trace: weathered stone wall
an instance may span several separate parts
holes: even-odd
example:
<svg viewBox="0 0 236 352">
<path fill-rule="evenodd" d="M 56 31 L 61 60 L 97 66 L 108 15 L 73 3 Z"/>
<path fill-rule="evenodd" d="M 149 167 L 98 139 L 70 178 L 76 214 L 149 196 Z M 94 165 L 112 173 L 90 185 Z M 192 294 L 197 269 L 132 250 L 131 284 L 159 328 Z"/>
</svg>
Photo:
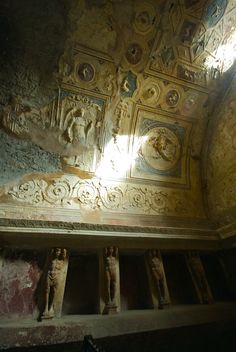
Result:
<svg viewBox="0 0 236 352">
<path fill-rule="evenodd" d="M 0 6 L 1 48 L 0 57 L 0 102 L 1 106 L 9 103 L 9 99 L 15 96 L 21 96 L 28 105 L 36 104 L 40 106 L 49 100 L 53 93 L 53 88 L 57 87 L 53 78 L 53 72 L 56 70 L 59 58 L 63 51 L 65 42 L 66 32 L 67 11 L 63 1 L 59 1 L 53 0 L 49 2 L 45 0 L 38 2 L 32 2 L 28 0 L 23 0 L 20 2 L 16 0 L 5 0 Z"/>
<path fill-rule="evenodd" d="M 20 2 L 16 0 L 7 0 L 0 4 L 0 40 L 1 44 L 0 61 L 0 114 L 2 116 L 3 108 L 19 96 L 22 104 L 26 104 L 29 109 L 33 107 L 39 107 L 49 102 L 55 94 L 57 82 L 53 73 L 57 70 L 58 60 L 64 49 L 66 33 L 66 17 L 67 11 L 62 1 L 47 1 L 33 2 L 26 0 Z M 14 180 L 28 173 L 35 172 L 52 172 L 60 169 L 60 165 L 56 154 L 44 151 L 31 142 L 17 139 L 1 130 L 0 157 L 1 170 L 0 183 L 2 185 Z"/>
<path fill-rule="evenodd" d="M 210 215 L 218 225 L 230 225 L 235 221 L 236 215 L 236 76 L 235 75 L 232 83 L 222 103 L 218 107 L 217 105 L 209 127 L 208 136 L 209 140 L 208 149 L 208 157 L 206 163 L 207 174 L 206 175 L 207 190 L 206 194 Z"/>
</svg>

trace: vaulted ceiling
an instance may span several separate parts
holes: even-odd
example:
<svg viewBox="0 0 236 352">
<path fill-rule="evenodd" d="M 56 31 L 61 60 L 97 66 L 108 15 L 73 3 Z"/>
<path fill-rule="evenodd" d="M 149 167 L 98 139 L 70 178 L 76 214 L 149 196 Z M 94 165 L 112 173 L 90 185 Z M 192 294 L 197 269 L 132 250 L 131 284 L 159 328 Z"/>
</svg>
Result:
<svg viewBox="0 0 236 352">
<path fill-rule="evenodd" d="M 33 221 L 58 221 L 123 226 L 137 228 L 165 229 L 164 233 L 170 234 L 174 227 L 177 235 L 213 237 L 217 235 L 216 229 L 230 227 L 222 236 L 228 237 L 234 233 L 236 174 L 235 159 L 235 85 L 233 64 L 236 53 L 236 0 L 193 1 L 111 1 L 74 1 L 64 3 L 52 1 L 50 5 L 43 1 L 39 8 L 34 8 L 25 0 L 25 7 L 14 2 L 7 2 L 2 11 L 3 35 L 5 46 L 1 59 L 3 71 L 0 79 L 1 89 L 1 159 L 0 212 L 3 219 L 27 219 Z M 214 221 L 224 213 L 222 222 Z M 218 166 L 222 162 L 224 173 Z"/>
</svg>

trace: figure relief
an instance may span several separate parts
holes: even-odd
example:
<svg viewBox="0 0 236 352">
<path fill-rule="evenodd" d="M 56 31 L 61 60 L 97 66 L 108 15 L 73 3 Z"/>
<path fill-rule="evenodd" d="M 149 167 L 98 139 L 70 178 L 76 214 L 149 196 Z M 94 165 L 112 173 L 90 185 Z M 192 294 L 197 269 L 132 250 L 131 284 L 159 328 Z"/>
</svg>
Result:
<svg viewBox="0 0 236 352">
<path fill-rule="evenodd" d="M 112 246 L 105 249 L 105 265 L 107 292 L 107 297 L 106 308 L 107 310 L 114 309 L 116 312 L 117 306 L 117 295 L 118 273 L 118 248 L 116 247 L 112 247 Z"/>
<path fill-rule="evenodd" d="M 128 93 L 129 93 L 131 88 L 130 85 L 130 84 L 127 77 L 125 78 L 124 79 L 121 85 L 121 91 Z"/>
<path fill-rule="evenodd" d="M 173 167 L 178 161 L 181 155 L 181 147 L 180 142 L 176 134 L 171 130 L 165 127 L 157 127 L 148 131 L 146 135 L 146 140 L 143 142 L 139 151 L 140 154 L 149 165 L 155 169 L 160 170 L 167 170 Z"/>
<path fill-rule="evenodd" d="M 200 303 L 206 304 L 211 303 L 212 303 L 213 299 L 207 280 L 204 268 L 202 264 L 200 256 L 195 252 L 189 252 L 187 258 L 187 262 L 190 273 L 197 292 Z"/>
<path fill-rule="evenodd" d="M 70 143 L 81 142 L 79 143 L 85 144 L 87 140 L 90 131 L 92 127 L 92 120 L 88 120 L 87 123 L 84 117 L 85 112 L 85 108 L 76 108 L 76 107 L 70 111 L 71 118 L 69 120 L 67 128 L 64 133 L 64 137 L 67 142 Z"/>
<path fill-rule="evenodd" d="M 59 291 L 62 290 L 64 291 L 64 288 L 62 284 L 63 279 L 65 279 L 65 268 L 67 252 L 66 249 L 58 248 L 52 249 L 48 259 L 48 262 L 46 272 L 46 277 L 44 291 L 44 307 L 43 312 L 40 319 L 50 319 L 54 317 L 58 302 L 57 298 L 60 293 Z"/>
<path fill-rule="evenodd" d="M 6 131 L 12 133 L 18 137 L 24 139 L 28 139 L 48 152 L 52 152 L 64 157 L 72 157 L 80 155 L 87 152 L 95 153 L 100 150 L 100 132 L 102 116 L 102 109 L 105 100 L 97 98 L 96 102 L 91 98 L 63 90 L 59 90 L 58 95 L 54 97 L 50 103 L 40 108 L 29 107 L 22 103 L 21 99 L 17 98 L 8 106 L 5 107 L 0 123 Z"/>
<path fill-rule="evenodd" d="M 167 93 L 166 98 L 166 103 L 171 107 L 175 107 L 178 103 L 180 97 L 178 91 L 174 89 L 172 90 L 171 90 Z"/>
<path fill-rule="evenodd" d="M 112 131 L 112 135 L 116 144 L 117 141 L 117 136 L 119 133 L 122 125 L 124 121 L 123 120 L 130 117 L 129 112 L 129 106 L 128 102 L 121 100 L 117 106 L 115 110 L 115 116 L 116 120 L 114 122 Z"/>
<path fill-rule="evenodd" d="M 92 81 L 95 75 L 95 71 L 92 65 L 88 63 L 81 63 L 78 68 L 78 74 L 79 78 L 83 81 L 88 82 Z"/>
<path fill-rule="evenodd" d="M 9 131 L 17 136 L 21 136 L 27 138 L 28 138 L 29 130 L 27 124 L 28 121 L 29 123 L 30 115 L 33 113 L 30 107 L 24 104 L 23 103 L 21 98 L 19 97 L 14 97 L 11 101 L 9 105 L 8 105 L 3 109 L 3 113 L 1 121 L 1 123 L 5 129 Z"/>
<path fill-rule="evenodd" d="M 108 70 L 106 70 L 102 76 L 101 74 L 102 87 L 103 89 L 107 94 L 112 95 L 114 94 L 117 88 L 116 86 L 116 82 L 115 75 Z"/>
<path fill-rule="evenodd" d="M 165 278 L 162 261 L 160 257 L 160 252 L 157 250 L 150 250 L 148 253 L 149 259 L 149 263 L 151 271 L 151 274 L 154 280 L 156 288 L 158 300 L 158 309 L 163 309 L 166 300 L 165 285 Z"/>
<path fill-rule="evenodd" d="M 101 126 L 101 122 L 100 107 L 92 102 L 85 98 L 81 98 L 73 96 L 64 100 L 63 101 L 63 105 L 61 118 L 60 124 L 64 125 L 61 127 L 64 131 L 61 140 L 64 139 L 64 141 L 67 145 L 67 149 L 75 147 L 79 145 L 84 147 L 87 149 L 97 143 L 96 142 L 96 137 Z"/>
<path fill-rule="evenodd" d="M 137 75 L 130 71 L 124 73 L 122 70 L 119 70 L 119 74 L 120 76 L 118 82 L 119 87 L 120 85 L 120 94 L 122 98 L 129 98 L 133 97 L 137 88 Z"/>
</svg>

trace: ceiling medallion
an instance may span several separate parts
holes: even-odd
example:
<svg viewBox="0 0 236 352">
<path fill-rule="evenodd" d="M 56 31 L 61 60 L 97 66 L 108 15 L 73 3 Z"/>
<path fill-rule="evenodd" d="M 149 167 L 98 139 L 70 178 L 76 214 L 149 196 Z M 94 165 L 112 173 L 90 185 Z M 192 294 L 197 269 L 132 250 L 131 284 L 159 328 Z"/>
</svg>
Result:
<svg viewBox="0 0 236 352">
<path fill-rule="evenodd" d="M 81 63 L 78 68 L 78 74 L 79 78 L 83 81 L 88 82 L 92 81 L 94 77 L 95 71 L 92 65 L 88 63 Z"/>
<path fill-rule="evenodd" d="M 177 106 L 178 102 L 180 97 L 178 91 L 176 90 L 170 90 L 166 95 L 166 102 L 168 106 L 173 107 Z"/>
<path fill-rule="evenodd" d="M 147 11 L 143 11 L 143 12 L 137 14 L 135 18 L 135 26 L 139 32 L 144 33 L 149 31 L 152 24 L 153 19 L 151 19 L 149 13 Z"/>
<path fill-rule="evenodd" d="M 144 142 L 141 147 L 141 152 L 144 159 L 151 167 L 157 170 L 165 171 L 170 169 L 174 167 L 178 161 L 180 157 L 181 151 L 181 146 L 177 136 L 174 132 L 169 129 L 165 127 L 156 127 L 149 130 L 147 134 Z"/>
<path fill-rule="evenodd" d="M 143 51 L 141 47 L 138 43 L 134 43 L 130 44 L 126 52 L 126 58 L 129 63 L 133 65 L 135 65 L 139 63 L 142 57 Z"/>
<path fill-rule="evenodd" d="M 160 89 L 159 85 L 155 82 L 149 80 L 148 79 L 146 83 L 144 83 L 142 91 L 141 100 L 143 104 L 147 104 L 152 106 L 157 104 L 158 100 L 160 96 Z"/>
<path fill-rule="evenodd" d="M 186 111 L 190 111 L 192 110 L 196 107 L 199 95 L 199 94 L 195 92 L 192 92 L 186 95 L 188 96 L 185 98 L 183 106 Z"/>
<path fill-rule="evenodd" d="M 216 25 L 222 17 L 225 11 L 227 4 L 227 0 L 212 0 L 214 1 L 210 1 L 210 2 L 206 9 L 205 14 L 203 18 L 204 21 L 208 27 L 212 27 Z"/>
<path fill-rule="evenodd" d="M 156 11 L 154 7 L 149 3 L 145 3 L 141 2 L 135 6 L 135 16 L 133 26 L 134 24 L 134 30 L 138 33 L 142 35 L 145 35 L 153 31 L 156 21 Z"/>
</svg>

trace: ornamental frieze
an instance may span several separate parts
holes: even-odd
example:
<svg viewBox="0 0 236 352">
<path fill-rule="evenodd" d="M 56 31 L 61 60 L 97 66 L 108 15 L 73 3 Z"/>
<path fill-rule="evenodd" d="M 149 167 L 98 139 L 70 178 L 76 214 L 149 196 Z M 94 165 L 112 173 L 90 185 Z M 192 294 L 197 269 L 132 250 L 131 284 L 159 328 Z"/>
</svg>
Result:
<svg viewBox="0 0 236 352">
<path fill-rule="evenodd" d="M 18 202 L 40 206 L 57 207 L 90 210 L 99 210 L 111 212 L 127 212 L 141 214 L 191 215 L 193 212 L 194 205 L 191 199 L 184 197 L 176 192 L 168 189 L 164 190 L 160 188 L 129 183 L 121 183 L 109 181 L 105 181 L 100 179 L 83 180 L 71 175 L 66 175 L 49 181 L 46 179 L 31 179 L 8 189 L 5 193 L 2 198 L 10 202 Z"/>
</svg>

